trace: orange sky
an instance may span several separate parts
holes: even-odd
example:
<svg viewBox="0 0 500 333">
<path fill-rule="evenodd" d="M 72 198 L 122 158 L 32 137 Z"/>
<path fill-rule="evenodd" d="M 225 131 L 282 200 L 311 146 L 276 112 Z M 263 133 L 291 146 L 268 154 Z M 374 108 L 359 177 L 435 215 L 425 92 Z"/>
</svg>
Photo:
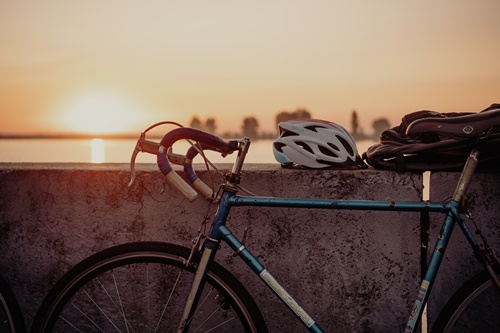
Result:
<svg viewBox="0 0 500 333">
<path fill-rule="evenodd" d="M 328 119 L 350 128 L 350 112 L 356 108 L 365 131 L 370 131 L 373 119 L 384 116 L 395 126 L 405 113 L 423 109 L 442 111 L 478 111 L 500 100 L 500 0 L 461 0 L 301 1 L 286 0 L 246 1 L 87 0 L 83 1 L 46 0 L 42 1 L 0 1 L 0 133 L 42 133 L 66 131 L 97 132 L 140 131 L 154 122 L 173 119 L 186 125 L 194 114 L 200 118 L 215 117 L 220 131 L 239 131 L 244 116 L 256 116 L 263 130 L 274 130 L 274 117 L 279 111 L 306 108 L 317 118 Z"/>
</svg>

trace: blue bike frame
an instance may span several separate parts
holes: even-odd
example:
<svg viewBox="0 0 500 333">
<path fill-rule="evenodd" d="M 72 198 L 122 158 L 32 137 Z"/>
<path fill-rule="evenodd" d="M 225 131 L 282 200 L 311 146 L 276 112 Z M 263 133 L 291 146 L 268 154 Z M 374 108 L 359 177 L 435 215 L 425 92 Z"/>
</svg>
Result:
<svg viewBox="0 0 500 333">
<path fill-rule="evenodd" d="M 239 196 L 229 191 L 223 191 L 218 211 L 209 237 L 215 241 L 224 240 L 243 260 L 274 292 L 295 314 L 311 332 L 324 332 L 319 326 L 297 303 L 273 277 L 267 270 L 233 234 L 225 224 L 231 208 L 235 206 L 247 206 L 297 208 L 307 208 L 345 210 L 393 211 L 432 212 L 446 213 L 446 217 L 441 231 L 442 235 L 437 243 L 430 261 L 428 270 L 421 285 L 419 293 L 407 325 L 408 330 L 412 332 L 421 316 L 423 307 L 428 297 L 428 293 L 435 278 L 454 225 L 455 221 L 459 219 L 457 203 L 451 202 L 447 204 L 426 202 L 411 202 L 344 200 L 308 199 L 265 197 L 249 197 Z"/>
<path fill-rule="evenodd" d="M 434 212 L 446 214 L 425 274 L 405 328 L 405 332 L 416 332 L 426 303 L 441 263 L 455 224 L 459 225 L 474 250 L 479 250 L 479 245 L 459 214 L 460 201 L 469 183 L 477 162 L 477 152 L 473 152 L 470 157 L 459 181 L 452 200 L 447 203 L 423 202 L 408 202 L 357 200 L 345 200 L 290 198 L 264 197 L 254 196 L 250 197 L 237 195 L 232 186 L 224 186 L 221 194 L 218 212 L 215 217 L 210 233 L 204 246 L 203 253 L 193 285 L 190 296 L 190 305 L 185 308 L 192 308 L 196 304 L 204 284 L 204 275 L 214 257 L 221 240 L 225 241 L 232 249 L 289 308 L 302 322 L 307 328 L 309 332 L 324 332 L 320 327 L 290 295 L 258 260 L 231 231 L 226 225 L 227 218 L 232 207 L 265 207 L 306 208 L 338 210 L 412 212 Z M 484 266 L 488 267 L 491 263 L 483 262 Z"/>
</svg>

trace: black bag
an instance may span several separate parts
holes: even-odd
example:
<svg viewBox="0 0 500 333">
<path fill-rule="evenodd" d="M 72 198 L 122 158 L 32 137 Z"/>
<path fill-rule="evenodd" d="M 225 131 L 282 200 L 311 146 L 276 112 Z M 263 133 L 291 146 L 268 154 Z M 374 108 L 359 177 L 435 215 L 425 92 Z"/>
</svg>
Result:
<svg viewBox="0 0 500 333">
<path fill-rule="evenodd" d="M 436 133 L 424 133 L 410 136 L 406 135 L 406 130 L 410 123 L 418 119 L 427 118 L 444 118 L 462 116 L 472 114 L 474 112 L 442 113 L 431 111 L 417 111 L 404 116 L 400 125 L 386 130 L 381 134 L 380 142 L 368 148 L 363 157 L 367 164 L 378 169 L 421 172 L 426 171 L 450 171 L 461 170 L 470 152 L 473 145 L 479 148 L 481 153 L 479 160 L 478 168 L 484 170 L 500 170 L 500 128 L 496 128 L 485 137 L 477 140 L 453 138 L 448 136 L 443 136 Z M 500 104 L 493 104 L 482 112 L 491 110 L 500 109 Z"/>
</svg>

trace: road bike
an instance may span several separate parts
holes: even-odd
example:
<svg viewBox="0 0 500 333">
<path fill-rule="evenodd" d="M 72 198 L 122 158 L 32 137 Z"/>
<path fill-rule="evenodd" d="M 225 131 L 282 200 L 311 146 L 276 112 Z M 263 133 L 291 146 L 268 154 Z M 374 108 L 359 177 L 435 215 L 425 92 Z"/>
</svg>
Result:
<svg viewBox="0 0 500 333">
<path fill-rule="evenodd" d="M 239 195 L 242 170 L 251 141 L 247 138 L 227 141 L 214 135 L 190 128 L 180 127 L 168 132 L 159 143 L 146 139 L 146 133 L 163 122 L 153 125 L 141 134 L 131 159 L 132 184 L 134 180 L 134 162 L 139 151 L 156 155 L 158 167 L 170 183 L 192 201 L 200 193 L 219 208 L 214 217 L 204 222 L 190 249 L 182 246 L 159 242 L 143 242 L 118 245 L 95 254 L 79 263 L 58 281 L 43 302 L 33 324 L 33 332 L 90 332 L 94 331 L 145 332 L 268 332 L 264 318 L 253 297 L 232 274 L 215 259 L 222 242 L 226 243 L 291 311 L 309 332 L 324 332 L 320 326 L 283 287 L 243 241 L 234 235 L 226 223 L 232 207 L 256 207 L 367 211 L 440 213 L 444 216 L 440 232 L 404 328 L 404 332 L 418 332 L 421 319 L 455 225 L 459 226 L 475 256 L 485 269 L 461 287 L 448 302 L 432 327 L 432 332 L 500 332 L 500 290 L 498 257 L 483 236 L 474 235 L 467 223 L 467 211 L 463 200 L 480 158 L 481 144 L 500 123 L 500 108 L 488 112 L 445 119 L 418 119 L 408 127 L 408 134 L 431 132 L 469 142 L 471 149 L 451 199 L 447 202 L 355 200 L 266 197 L 251 195 Z M 196 175 L 191 161 L 199 154 L 203 156 L 208 149 L 224 155 L 237 152 L 232 169 L 223 175 L 223 183 L 217 188 L 210 187 Z M 173 144 L 183 138 L 193 143 L 185 155 L 175 154 L 172 149 Z M 171 163 L 183 166 L 185 179 L 172 167 Z"/>
</svg>

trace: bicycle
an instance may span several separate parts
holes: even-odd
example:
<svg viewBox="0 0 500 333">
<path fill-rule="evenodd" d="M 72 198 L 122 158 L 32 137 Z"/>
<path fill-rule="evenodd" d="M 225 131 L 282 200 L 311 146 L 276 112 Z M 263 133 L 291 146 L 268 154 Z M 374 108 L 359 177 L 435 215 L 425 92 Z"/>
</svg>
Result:
<svg viewBox="0 0 500 333">
<path fill-rule="evenodd" d="M 246 264 L 291 310 L 309 332 L 323 332 L 319 325 L 292 297 L 250 251 L 244 243 L 245 235 L 241 241 L 233 234 L 226 224 L 231 207 L 285 207 L 342 210 L 359 210 L 440 213 L 445 216 L 440 232 L 407 322 L 405 332 L 416 332 L 455 224 L 462 230 L 477 259 L 486 268 L 456 292 L 440 314 L 433 328 L 432 332 L 500 332 L 500 290 L 498 257 L 485 240 L 481 246 L 462 217 L 466 212 L 462 202 L 478 162 L 480 143 L 494 127 L 500 125 L 500 108 L 486 113 L 441 120 L 419 119 L 408 127 L 408 133 L 431 131 L 469 141 L 472 147 L 451 200 L 447 202 L 408 202 L 365 200 L 316 199 L 249 196 L 238 195 L 242 167 L 251 142 L 248 138 L 226 141 L 216 136 L 194 129 L 181 127 L 168 132 L 159 143 L 146 140 L 146 132 L 163 123 L 155 124 L 141 134 L 131 159 L 132 184 L 135 178 L 134 169 L 135 158 L 140 151 L 157 155 L 157 165 L 170 183 L 191 201 L 195 199 L 198 191 L 219 206 L 208 232 L 207 220 L 203 223 L 191 249 L 171 244 L 155 242 L 143 242 L 119 245 L 97 253 L 78 264 L 59 280 L 43 302 L 33 324 L 34 332 L 68 331 L 72 328 L 87 332 L 95 330 L 182 332 L 192 331 L 243 332 L 267 332 L 265 321 L 252 296 L 235 277 L 214 259 L 223 240 Z M 204 150 L 213 150 L 224 155 L 238 152 L 231 171 L 224 175 L 224 183 L 215 191 L 197 176 L 192 165 L 192 159 L 199 154 L 204 155 Z M 174 154 L 170 147 L 181 138 L 195 142 L 185 155 Z M 185 182 L 172 167 L 170 163 L 183 165 L 186 177 L 192 186 Z M 134 302 L 125 304 L 122 292 L 126 288 Z M 461 130 L 467 125 L 467 133 Z"/>
<path fill-rule="evenodd" d="M 18 303 L 12 291 L 5 280 L 0 276 L 0 333 L 20 333 L 25 332 L 24 320 Z"/>
</svg>

